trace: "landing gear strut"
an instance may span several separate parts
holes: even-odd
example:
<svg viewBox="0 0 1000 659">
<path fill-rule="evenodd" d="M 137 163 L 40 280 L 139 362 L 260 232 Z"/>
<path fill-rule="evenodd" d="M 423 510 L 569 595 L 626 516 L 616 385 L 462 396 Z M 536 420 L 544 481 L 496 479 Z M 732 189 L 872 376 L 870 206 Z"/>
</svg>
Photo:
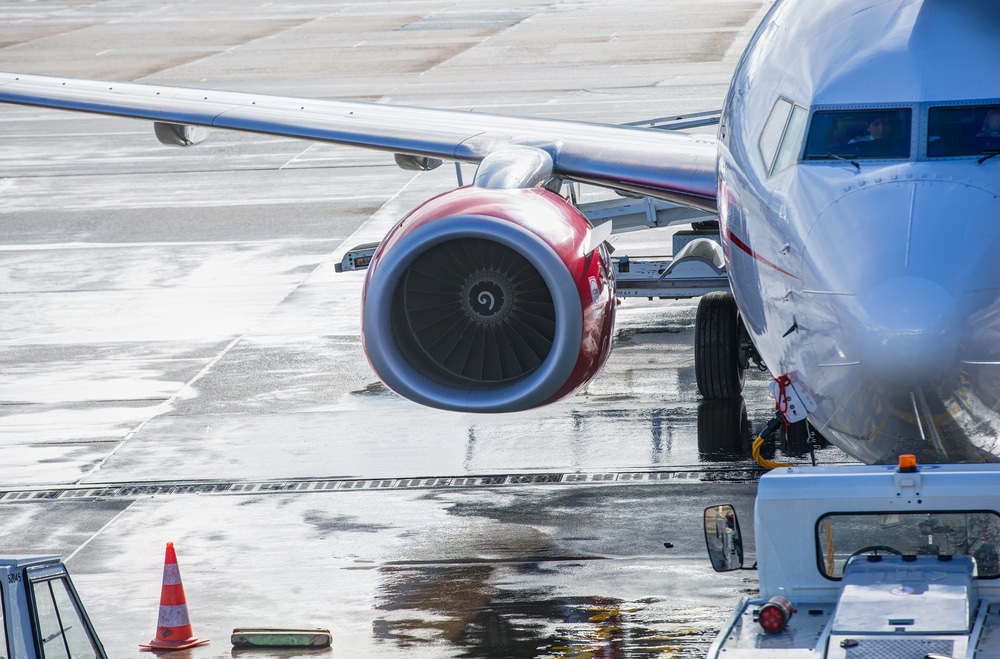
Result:
<svg viewBox="0 0 1000 659">
<path fill-rule="evenodd" d="M 741 395 L 745 379 L 745 372 L 748 366 L 748 350 L 754 350 L 739 317 L 734 297 L 731 292 L 711 292 L 700 299 L 697 311 L 695 331 L 695 371 L 698 390 L 703 398 L 711 400 L 730 399 Z"/>
</svg>

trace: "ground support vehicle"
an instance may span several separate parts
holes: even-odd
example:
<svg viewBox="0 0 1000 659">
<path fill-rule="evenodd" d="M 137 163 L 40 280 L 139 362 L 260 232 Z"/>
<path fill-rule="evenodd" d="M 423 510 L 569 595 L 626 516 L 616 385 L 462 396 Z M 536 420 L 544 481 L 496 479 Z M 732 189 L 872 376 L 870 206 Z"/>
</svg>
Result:
<svg viewBox="0 0 1000 659">
<path fill-rule="evenodd" d="M 0 655 L 14 659 L 107 659 L 106 653 L 86 613 L 65 566 L 58 556 L 0 558 L 0 576 L 3 625 L 0 629 Z"/>
<path fill-rule="evenodd" d="M 900 466 L 838 466 L 776 468 L 761 478 L 754 511 L 759 597 L 742 600 L 712 646 L 708 657 L 816 657 L 860 659 L 869 657 L 997 659 L 1000 652 L 1000 464 L 915 465 L 911 455 L 902 457 Z M 722 571 L 743 568 L 743 547 L 740 526 L 732 506 L 712 506 L 705 513 L 706 540 L 715 569 Z"/>
</svg>

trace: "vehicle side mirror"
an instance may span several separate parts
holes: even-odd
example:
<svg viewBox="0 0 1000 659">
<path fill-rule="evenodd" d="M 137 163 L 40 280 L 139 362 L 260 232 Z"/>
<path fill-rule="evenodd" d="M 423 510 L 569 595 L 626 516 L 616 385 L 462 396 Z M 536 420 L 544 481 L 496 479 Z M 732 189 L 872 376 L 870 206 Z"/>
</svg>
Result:
<svg viewBox="0 0 1000 659">
<path fill-rule="evenodd" d="M 744 559 L 742 537 L 737 517 L 733 506 L 727 505 L 710 506 L 704 512 L 704 528 L 707 548 L 713 568 L 719 572 L 731 571 L 743 568 Z"/>
</svg>

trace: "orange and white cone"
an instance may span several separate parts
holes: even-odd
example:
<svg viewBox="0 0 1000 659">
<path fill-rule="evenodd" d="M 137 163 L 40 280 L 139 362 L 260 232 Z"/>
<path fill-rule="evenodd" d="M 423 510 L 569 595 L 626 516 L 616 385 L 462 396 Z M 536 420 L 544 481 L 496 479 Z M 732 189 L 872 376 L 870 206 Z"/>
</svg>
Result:
<svg viewBox="0 0 1000 659">
<path fill-rule="evenodd" d="M 188 614 L 186 601 L 175 552 L 172 542 L 167 542 L 158 621 L 155 638 L 147 644 L 140 644 L 141 648 L 149 650 L 176 650 L 190 648 L 208 643 L 209 639 L 199 639 L 194 637 Z"/>
</svg>

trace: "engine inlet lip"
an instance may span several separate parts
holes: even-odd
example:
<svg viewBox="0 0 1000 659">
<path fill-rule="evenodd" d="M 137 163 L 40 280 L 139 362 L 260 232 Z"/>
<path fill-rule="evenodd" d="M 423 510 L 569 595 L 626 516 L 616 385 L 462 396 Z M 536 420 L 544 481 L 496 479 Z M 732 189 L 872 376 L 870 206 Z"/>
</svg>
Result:
<svg viewBox="0 0 1000 659">
<path fill-rule="evenodd" d="M 576 284 L 562 260 L 552 247 L 532 232 L 513 222 L 492 217 L 471 214 L 444 217 L 420 226 L 401 238 L 392 246 L 389 259 L 382 259 L 378 267 L 370 271 L 366 286 L 363 320 L 363 341 L 369 362 L 387 386 L 406 398 L 436 408 L 456 411 L 501 412 L 515 411 L 539 405 L 553 396 L 568 380 L 578 362 L 583 333 L 582 305 Z M 412 261 L 432 247 L 446 241 L 464 238 L 477 238 L 496 242 L 521 253 L 539 272 L 549 289 L 555 312 L 557 331 L 548 356 L 540 366 L 527 377 L 514 383 L 483 389 L 476 389 L 466 384 L 442 381 L 417 370 L 397 347 L 390 313 L 395 293 Z"/>
</svg>

